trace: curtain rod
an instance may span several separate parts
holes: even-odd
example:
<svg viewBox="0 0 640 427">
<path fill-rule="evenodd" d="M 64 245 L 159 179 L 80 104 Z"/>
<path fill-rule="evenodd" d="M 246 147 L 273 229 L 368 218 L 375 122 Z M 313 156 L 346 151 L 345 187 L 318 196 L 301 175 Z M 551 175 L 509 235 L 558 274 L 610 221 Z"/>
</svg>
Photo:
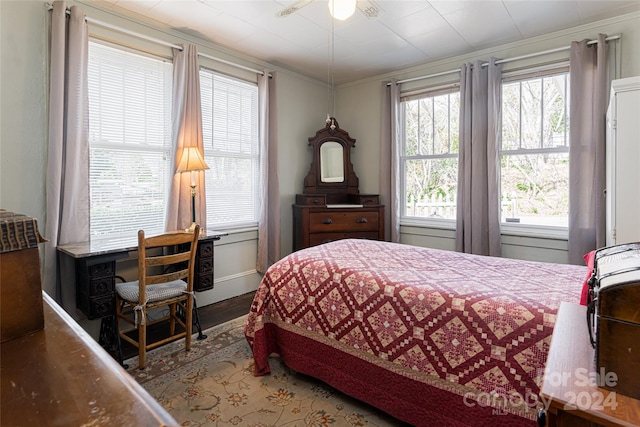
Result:
<svg viewBox="0 0 640 427">
<path fill-rule="evenodd" d="M 111 29 L 116 31 L 149 41 L 162 45 L 177 49 L 182 51 L 182 46 L 178 45 L 133 31 L 98 20 L 85 15 L 85 21 L 88 23 Z M 265 75 L 263 71 L 258 70 L 235 63 L 227 60 L 202 53 L 198 52 L 198 56 L 206 58 L 248 71 L 263 75 Z M 49 4 L 48 10 L 50 11 L 54 8 Z M 69 15 L 70 13 L 69 9 L 67 9 L 65 14 Z"/>
<path fill-rule="evenodd" d="M 551 49 L 543 51 L 500 60 L 496 61 L 496 64 L 500 64 L 514 61 L 543 55 L 571 49 L 570 46 L 565 46 L 559 48 Z M 396 81 L 396 85 L 409 82 L 425 79 L 451 74 L 457 73 L 461 71 L 460 67 L 458 69 L 446 71 L 438 73 Z M 621 34 L 605 37 L 605 41 L 616 40 L 621 39 Z M 586 45 L 598 44 L 598 40 L 589 40 Z M 489 65 L 489 63 L 484 63 L 480 66 L 485 67 Z M 390 82 L 385 85 L 390 86 Z"/>
</svg>

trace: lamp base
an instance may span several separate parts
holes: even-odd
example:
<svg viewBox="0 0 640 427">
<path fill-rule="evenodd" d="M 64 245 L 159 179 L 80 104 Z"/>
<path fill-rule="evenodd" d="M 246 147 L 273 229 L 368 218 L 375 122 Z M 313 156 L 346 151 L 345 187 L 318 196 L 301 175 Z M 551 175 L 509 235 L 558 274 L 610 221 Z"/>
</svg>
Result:
<svg viewBox="0 0 640 427">
<path fill-rule="evenodd" d="M 193 233 L 195 230 L 196 224 L 194 221 L 190 226 L 190 227 L 185 229 L 185 232 Z"/>
</svg>

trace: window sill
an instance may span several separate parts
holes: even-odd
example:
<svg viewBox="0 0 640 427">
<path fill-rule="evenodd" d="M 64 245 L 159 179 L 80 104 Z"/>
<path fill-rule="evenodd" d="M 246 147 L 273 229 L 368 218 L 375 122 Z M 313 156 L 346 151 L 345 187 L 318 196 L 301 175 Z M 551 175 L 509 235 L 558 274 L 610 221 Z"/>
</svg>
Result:
<svg viewBox="0 0 640 427">
<path fill-rule="evenodd" d="M 259 227 L 255 226 L 252 227 L 250 226 L 246 227 L 213 227 L 212 229 L 216 230 L 217 231 L 225 231 L 223 232 L 230 234 L 228 235 L 235 234 L 239 234 L 241 233 L 257 231 Z"/>
<path fill-rule="evenodd" d="M 534 225 L 501 223 L 501 235 L 505 235 L 560 240 L 568 240 L 568 227 L 554 227 Z M 437 219 L 431 219 L 427 220 L 416 218 L 405 218 L 400 221 L 401 226 L 450 230 L 455 230 L 456 224 L 455 220 Z"/>
<path fill-rule="evenodd" d="M 414 217 L 408 217 L 400 219 L 400 225 L 405 226 L 440 229 L 449 230 L 455 230 L 456 226 L 456 221 L 447 219 L 422 219 Z"/>
<path fill-rule="evenodd" d="M 216 246 L 220 246 L 237 244 L 243 242 L 257 242 L 258 238 L 258 226 L 243 225 L 245 226 L 227 226 L 226 228 L 222 227 L 211 227 L 210 230 L 214 230 L 218 232 L 224 232 L 226 235 L 216 242 Z"/>
<path fill-rule="evenodd" d="M 543 238 L 547 239 L 566 240 L 568 239 L 568 227 L 553 227 L 536 225 L 501 223 L 501 235 L 507 235 L 529 237 Z"/>
</svg>

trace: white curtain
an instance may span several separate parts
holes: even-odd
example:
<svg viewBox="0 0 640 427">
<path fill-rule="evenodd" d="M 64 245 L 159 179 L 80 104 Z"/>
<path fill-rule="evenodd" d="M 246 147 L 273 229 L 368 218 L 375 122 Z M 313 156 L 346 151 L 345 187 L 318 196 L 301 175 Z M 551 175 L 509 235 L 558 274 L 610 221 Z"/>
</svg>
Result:
<svg viewBox="0 0 640 427">
<path fill-rule="evenodd" d="M 196 46 L 192 44 L 185 44 L 182 50 L 174 48 L 172 127 L 172 170 L 174 174 L 169 196 L 166 224 L 166 230 L 170 231 L 188 228 L 192 224 L 191 203 L 191 173 L 195 173 L 196 195 L 196 221 L 202 228 L 206 229 L 206 208 L 204 171 L 175 173 L 181 157 L 183 147 L 197 147 L 204 159 L 202 125 L 201 102 L 198 56 Z"/>
<path fill-rule="evenodd" d="M 388 84 L 383 82 L 383 103 L 381 123 L 380 170 L 379 181 L 381 201 L 385 206 L 385 239 L 392 242 L 400 242 L 400 198 L 402 193 L 399 186 L 400 182 L 399 137 L 399 123 L 400 93 L 398 83 L 394 80 Z"/>
<path fill-rule="evenodd" d="M 584 265 L 583 255 L 606 244 L 606 208 L 604 191 L 606 184 L 605 172 L 606 132 L 606 113 L 608 104 L 610 83 L 608 59 L 608 48 L 605 35 L 599 34 L 598 43 L 590 46 L 586 40 L 572 42 L 570 53 L 570 107 L 571 115 L 569 165 L 569 263 Z"/>
<path fill-rule="evenodd" d="M 486 68 L 479 61 L 474 64 L 465 64 L 461 66 L 460 132 L 456 235 L 456 250 L 461 252 L 495 256 L 501 256 L 499 198 L 499 148 L 501 133 L 501 66 L 496 64 L 493 57 Z"/>
<path fill-rule="evenodd" d="M 44 257 L 43 289 L 71 314 L 78 318 L 75 301 L 75 282 L 61 279 L 56 246 L 89 240 L 89 186 L 88 103 L 87 66 L 88 62 L 88 31 L 84 12 L 74 5 L 67 16 L 65 2 L 55 0 L 51 15 L 50 38 L 49 111 L 48 151 L 46 193 L 46 205 L 47 209 Z"/>
<path fill-rule="evenodd" d="M 278 157 L 277 134 L 275 115 L 276 108 L 269 108 L 276 101 L 270 97 L 270 93 L 275 93 L 274 88 L 269 87 L 275 85 L 276 77 L 275 72 L 272 78 L 269 77 L 269 70 L 264 70 L 262 75 L 258 74 L 259 134 L 260 160 L 260 202 L 257 261 L 256 271 L 264 273 L 270 265 L 280 259 L 280 203 L 278 169 Z"/>
</svg>

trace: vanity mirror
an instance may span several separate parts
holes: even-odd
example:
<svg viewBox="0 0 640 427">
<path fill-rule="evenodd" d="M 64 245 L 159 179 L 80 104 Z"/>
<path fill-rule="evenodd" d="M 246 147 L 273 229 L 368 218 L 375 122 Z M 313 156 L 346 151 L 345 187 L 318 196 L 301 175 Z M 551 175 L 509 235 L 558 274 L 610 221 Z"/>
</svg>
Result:
<svg viewBox="0 0 640 427">
<path fill-rule="evenodd" d="M 335 118 L 329 118 L 324 128 L 317 131 L 315 135 L 307 140 L 313 154 L 310 168 L 304 180 L 303 194 L 296 194 L 296 202 L 293 206 L 294 226 L 294 236 L 293 249 L 296 250 L 335 240 L 347 238 L 360 238 L 384 240 L 384 206 L 379 204 L 379 195 L 359 195 L 359 180 L 353 168 L 351 160 L 351 149 L 355 147 L 356 140 L 340 127 Z"/>
<path fill-rule="evenodd" d="M 355 145 L 356 140 L 350 137 L 348 133 L 340 128 L 335 118 L 330 118 L 325 127 L 317 131 L 315 136 L 308 138 L 309 144 L 312 148 L 313 156 L 310 169 L 305 178 L 303 193 L 316 195 L 321 194 L 326 195 L 326 203 L 353 203 L 349 196 L 358 194 L 359 181 L 353 169 L 350 154 Z"/>
<path fill-rule="evenodd" d="M 339 142 L 333 141 L 325 141 L 320 148 L 320 158 L 321 182 L 336 182 L 340 183 L 344 181 L 344 148 Z"/>
</svg>

